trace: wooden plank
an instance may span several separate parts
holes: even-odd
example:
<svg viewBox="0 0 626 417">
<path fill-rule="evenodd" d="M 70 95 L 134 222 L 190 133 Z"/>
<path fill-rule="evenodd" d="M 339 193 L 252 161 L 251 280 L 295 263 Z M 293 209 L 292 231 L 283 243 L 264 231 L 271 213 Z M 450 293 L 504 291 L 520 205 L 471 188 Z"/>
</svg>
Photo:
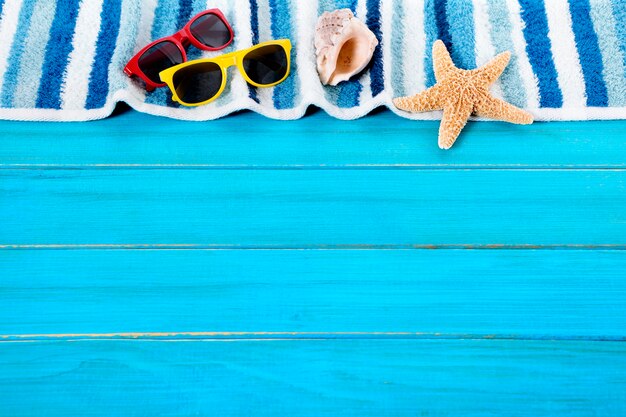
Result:
<svg viewBox="0 0 626 417">
<path fill-rule="evenodd" d="M 471 123 L 452 152 L 441 152 L 436 145 L 438 122 L 414 122 L 397 117 L 389 112 L 380 112 L 366 118 L 349 122 L 335 120 L 320 112 L 298 121 L 288 122 L 274 121 L 252 113 L 245 113 L 207 123 L 190 123 L 155 117 L 129 111 L 107 120 L 84 123 L 46 123 L 0 122 L 3 137 L 0 141 L 0 169 L 20 165 L 43 168 L 49 167 L 90 168 L 113 165 L 129 165 L 136 168 L 192 166 L 209 168 L 216 167 L 289 167 L 303 169 L 329 169 L 348 166 L 359 167 L 378 166 L 403 169 L 409 167 L 463 167 L 560 168 L 583 167 L 626 168 L 626 122 L 610 121 L 575 123 L 541 123 L 531 126 L 517 126 L 499 123 Z"/>
<path fill-rule="evenodd" d="M 461 334 L 497 337 L 534 338 L 577 338 L 581 337 L 624 339 L 626 329 L 626 251 L 557 251 L 383 250 L 308 250 L 233 250 L 72 250 L 0 251 L 0 335 L 135 332 L 424 332 L 423 337 L 457 337 Z"/>
<path fill-rule="evenodd" d="M 218 342 L 129 342 L 111 341 L 0 343 L 0 414 L 14 417 L 31 416 L 111 416 L 185 416 L 208 415 L 231 416 L 398 416 L 421 415 L 452 416 L 618 416 L 626 413 L 626 346 L 622 343 L 574 342 L 359 340 L 319 340 L 313 341 Z"/>
<path fill-rule="evenodd" d="M 335 247 L 343 245 L 375 246 L 468 244 L 473 245 L 507 244 L 552 245 L 626 245 L 626 171 L 500 170 L 489 171 L 463 170 L 416 171 L 376 170 L 301 171 L 297 170 L 142 170 L 113 169 L 109 170 L 0 170 L 0 245 L 64 244 L 177 244 L 249 247 Z"/>
</svg>

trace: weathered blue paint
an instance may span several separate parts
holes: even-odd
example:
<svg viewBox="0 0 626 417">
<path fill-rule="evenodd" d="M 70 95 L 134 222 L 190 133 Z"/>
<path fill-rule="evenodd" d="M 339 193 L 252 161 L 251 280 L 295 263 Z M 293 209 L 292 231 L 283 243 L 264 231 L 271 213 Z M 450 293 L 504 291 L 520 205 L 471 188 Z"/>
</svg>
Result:
<svg viewBox="0 0 626 417">
<path fill-rule="evenodd" d="M 97 165 L 133 165 L 134 169 L 161 168 L 177 169 L 224 168 L 255 169 L 413 169 L 417 167 L 427 170 L 455 168 L 489 169 L 494 168 L 525 169 L 543 169 L 626 168 L 626 122 L 617 121 L 538 123 L 529 127 L 498 123 L 470 123 L 453 149 L 443 153 L 437 146 L 438 122 L 405 120 L 387 112 L 376 113 L 365 118 L 348 122 L 331 119 L 321 111 L 295 122 L 284 122 L 268 119 L 253 113 L 244 113 L 211 122 L 192 123 L 145 115 L 135 112 L 125 112 L 110 119 L 85 123 L 38 123 L 0 122 L 0 129 L 6 139 L 0 141 L 0 170 L 23 164 L 31 168 L 48 166 L 60 168 L 93 168 Z M 380 130 L 381 126 L 394 128 Z"/>
<path fill-rule="evenodd" d="M 186 123 L 127 112 L 105 121 L 77 124 L 0 123 L 0 336 L 0 391 L 0 415 L 247 415 L 508 415 L 623 415 L 625 410 L 626 246 L 626 146 L 624 122 L 554 123 L 523 127 L 494 123 L 472 123 L 455 149 L 444 153 L 436 147 L 437 122 L 410 122 L 384 112 L 353 122 L 336 121 L 320 113 L 295 122 L 277 122 L 247 113 L 208 123 Z"/>
<path fill-rule="evenodd" d="M 247 247 L 321 247 L 337 245 L 365 245 L 510 244 L 550 245 L 571 244 L 585 245 L 626 244 L 626 170 L 430 170 L 348 169 L 328 170 L 168 169 L 137 170 L 130 168 L 112 169 L 49 170 L 0 170 L 0 218 L 4 220 L 0 233 L 0 244 L 166 244 L 241 245 Z"/>
<path fill-rule="evenodd" d="M 626 269 L 625 251 L 529 250 L 187 250 L 84 250 L 0 250 L 0 265 L 4 265 L 0 283 L 0 335 L 135 332 L 357 332 L 424 332 L 445 337 L 470 334 L 522 338 L 621 338 L 626 327 L 626 281 L 615 274 Z"/>
<path fill-rule="evenodd" d="M 366 416 L 377 417 L 390 415 L 483 416 L 618 416 L 626 413 L 626 347 L 623 343 L 490 341 L 340 340 L 207 342 L 100 341 L 15 343 L 0 343 L 0 414 L 11 416 L 62 416 L 70 414 L 96 416 L 196 415 L 245 416 Z"/>
</svg>

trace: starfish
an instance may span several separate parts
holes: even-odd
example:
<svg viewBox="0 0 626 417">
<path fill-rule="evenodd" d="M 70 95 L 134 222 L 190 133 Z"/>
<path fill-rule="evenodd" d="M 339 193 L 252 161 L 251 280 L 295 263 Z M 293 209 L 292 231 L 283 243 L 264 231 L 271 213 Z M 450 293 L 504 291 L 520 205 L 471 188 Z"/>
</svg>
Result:
<svg viewBox="0 0 626 417">
<path fill-rule="evenodd" d="M 511 56 L 511 52 L 505 52 L 499 55 L 483 67 L 472 70 L 464 70 L 455 66 L 445 45 L 442 41 L 438 39 L 433 46 L 433 57 L 435 76 L 437 81 L 436 85 L 414 96 L 393 99 L 395 106 L 400 109 L 411 112 L 421 112 L 437 110 L 443 110 L 443 116 L 439 132 L 439 147 L 443 149 L 450 149 L 453 145 L 472 114 L 492 119 L 500 120 L 518 124 L 532 124 L 533 116 L 529 113 L 491 95 L 489 88 L 500 76 L 509 63 Z"/>
</svg>

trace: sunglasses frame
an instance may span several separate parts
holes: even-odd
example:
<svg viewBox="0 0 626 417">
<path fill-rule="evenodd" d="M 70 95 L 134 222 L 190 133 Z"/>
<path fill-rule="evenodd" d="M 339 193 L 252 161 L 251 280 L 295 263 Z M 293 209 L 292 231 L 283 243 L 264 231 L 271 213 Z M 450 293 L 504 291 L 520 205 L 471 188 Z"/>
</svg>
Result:
<svg viewBox="0 0 626 417">
<path fill-rule="evenodd" d="M 150 92 L 158 88 L 167 86 L 165 83 L 156 83 L 146 76 L 139 66 L 139 60 L 144 53 L 157 44 L 168 41 L 172 43 L 178 48 L 182 55 L 183 59 L 183 63 L 187 62 L 187 56 L 186 49 L 190 44 L 201 50 L 212 51 L 219 51 L 229 46 L 234 41 L 234 32 L 230 24 L 223 13 L 219 9 L 215 8 L 199 13 L 189 20 L 187 24 L 179 31 L 172 35 L 155 40 L 140 50 L 125 66 L 124 71 L 129 77 L 136 76 L 142 79 L 146 85 L 146 90 Z M 211 14 L 217 16 L 226 26 L 230 35 L 230 39 L 225 45 L 215 48 L 207 46 L 198 41 L 193 35 L 191 31 L 192 24 L 200 17 Z"/>
<path fill-rule="evenodd" d="M 241 74 L 248 83 L 256 87 L 263 88 L 276 86 L 289 77 L 291 66 L 291 53 L 292 45 L 289 39 L 281 39 L 261 43 L 249 48 L 229 53 L 213 58 L 200 59 L 186 62 L 164 70 L 159 75 L 161 79 L 169 88 L 172 93 L 173 100 L 187 107 L 194 107 L 207 104 L 217 99 L 223 92 L 228 81 L 227 72 L 228 67 L 236 66 Z M 187 103 L 182 101 L 177 94 L 175 88 L 173 79 L 176 72 L 184 68 L 201 63 L 215 63 L 220 67 L 222 74 L 222 83 L 220 88 L 216 94 L 211 98 L 203 102 L 197 103 Z M 250 79 L 243 66 L 243 60 L 248 53 L 267 46 L 279 46 L 283 48 L 286 54 L 287 60 L 287 70 L 285 76 L 277 82 L 270 84 L 259 84 Z"/>
</svg>

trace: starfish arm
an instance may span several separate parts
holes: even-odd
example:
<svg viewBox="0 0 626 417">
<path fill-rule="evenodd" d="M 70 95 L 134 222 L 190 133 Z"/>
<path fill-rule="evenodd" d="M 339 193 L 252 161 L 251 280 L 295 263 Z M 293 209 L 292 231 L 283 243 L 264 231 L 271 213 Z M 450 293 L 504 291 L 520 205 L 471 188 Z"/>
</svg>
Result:
<svg viewBox="0 0 626 417">
<path fill-rule="evenodd" d="M 442 149 L 450 149 L 455 142 L 468 121 L 473 109 L 472 103 L 466 100 L 460 100 L 452 106 L 444 108 L 443 116 L 439 132 L 439 147 Z"/>
<path fill-rule="evenodd" d="M 476 70 L 483 77 L 485 81 L 487 86 L 493 84 L 502 74 L 508 65 L 510 61 L 511 57 L 511 53 L 507 51 L 498 55 L 494 59 L 484 66 Z"/>
<path fill-rule="evenodd" d="M 433 62 L 435 77 L 438 82 L 443 80 L 448 73 L 452 72 L 456 68 L 450 55 L 443 41 L 437 40 L 433 46 Z"/>
<path fill-rule="evenodd" d="M 412 112 L 421 112 L 439 110 L 443 107 L 440 103 L 440 92 L 441 88 L 437 85 L 428 89 L 423 92 L 413 96 L 397 98 L 393 100 L 394 105 L 401 110 Z"/>
<path fill-rule="evenodd" d="M 528 112 L 512 105 L 502 100 L 496 98 L 488 94 L 485 94 L 482 101 L 476 105 L 475 112 L 479 116 L 497 120 L 500 120 L 517 124 L 533 124 L 533 116 Z"/>
</svg>

